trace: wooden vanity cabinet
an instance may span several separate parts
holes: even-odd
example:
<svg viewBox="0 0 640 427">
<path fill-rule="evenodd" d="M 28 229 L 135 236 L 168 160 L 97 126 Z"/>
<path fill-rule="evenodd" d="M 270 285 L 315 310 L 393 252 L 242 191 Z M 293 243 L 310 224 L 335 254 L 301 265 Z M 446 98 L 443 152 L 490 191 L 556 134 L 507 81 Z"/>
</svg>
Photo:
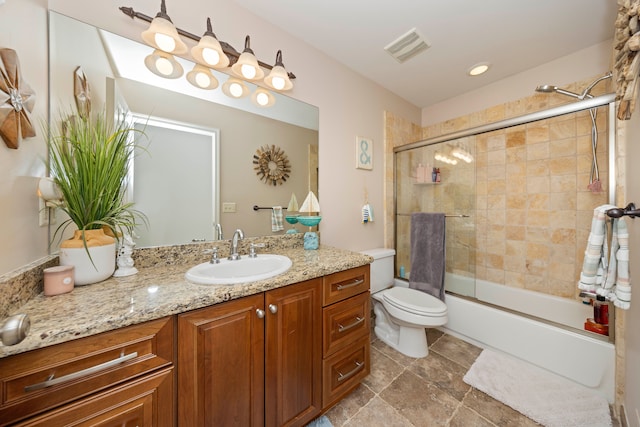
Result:
<svg viewBox="0 0 640 427">
<path fill-rule="evenodd" d="M 323 279 L 323 386 L 323 411 L 325 411 L 358 386 L 370 371 L 370 266 L 366 265 L 326 276 Z"/>
<path fill-rule="evenodd" d="M 178 316 L 178 417 L 181 426 L 303 426 L 321 413 L 321 380 L 321 332 L 321 291 L 322 279 L 314 279 L 187 313 Z"/>
<path fill-rule="evenodd" d="M 60 425 L 139 426 L 172 426 L 175 422 L 174 327 L 175 317 L 168 317 L 0 359 L 0 425 L 31 425 L 54 426 Z"/>
</svg>

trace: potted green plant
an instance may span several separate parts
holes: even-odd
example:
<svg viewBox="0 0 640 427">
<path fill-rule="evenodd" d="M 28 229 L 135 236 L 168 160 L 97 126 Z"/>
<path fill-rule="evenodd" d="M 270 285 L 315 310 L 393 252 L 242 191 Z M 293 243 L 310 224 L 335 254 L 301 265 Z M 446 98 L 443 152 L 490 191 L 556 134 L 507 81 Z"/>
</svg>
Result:
<svg viewBox="0 0 640 427">
<path fill-rule="evenodd" d="M 60 265 L 75 265 L 75 285 L 95 283 L 110 277 L 115 270 L 116 238 L 127 233 L 131 234 L 136 225 L 147 220 L 144 214 L 134 209 L 132 203 L 125 200 L 129 170 L 134 156 L 137 138 L 142 132 L 129 126 L 123 118 L 111 120 L 104 111 L 98 114 L 62 116 L 61 127 L 57 134 L 49 133 L 49 160 L 51 176 L 62 194 L 61 208 L 69 217 L 56 228 L 54 236 L 62 235 L 70 225 L 78 227 L 72 238 L 61 242 L 60 249 Z"/>
</svg>

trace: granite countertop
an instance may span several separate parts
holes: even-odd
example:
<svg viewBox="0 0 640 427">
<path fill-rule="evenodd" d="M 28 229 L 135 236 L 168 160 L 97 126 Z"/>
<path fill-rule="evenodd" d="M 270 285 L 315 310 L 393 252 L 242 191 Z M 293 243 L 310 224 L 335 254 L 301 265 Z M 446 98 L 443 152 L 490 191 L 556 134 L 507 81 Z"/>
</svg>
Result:
<svg viewBox="0 0 640 427">
<path fill-rule="evenodd" d="M 24 341 L 13 346 L 0 346 L 0 358 L 147 321 L 204 307 L 333 273 L 368 264 L 372 261 L 371 257 L 355 252 L 324 246 L 316 250 L 305 250 L 301 248 L 289 248 L 275 249 L 269 252 L 288 256 L 292 261 L 292 266 L 287 272 L 269 279 L 243 284 L 229 285 L 199 285 L 188 282 L 184 277 L 185 272 L 195 264 L 186 262 L 167 265 L 138 267 L 139 273 L 126 277 L 112 277 L 100 283 L 76 287 L 70 293 L 49 297 L 41 293 L 30 300 L 16 312 L 29 314 L 31 329 Z M 206 262 L 205 257 L 198 262 Z"/>
</svg>

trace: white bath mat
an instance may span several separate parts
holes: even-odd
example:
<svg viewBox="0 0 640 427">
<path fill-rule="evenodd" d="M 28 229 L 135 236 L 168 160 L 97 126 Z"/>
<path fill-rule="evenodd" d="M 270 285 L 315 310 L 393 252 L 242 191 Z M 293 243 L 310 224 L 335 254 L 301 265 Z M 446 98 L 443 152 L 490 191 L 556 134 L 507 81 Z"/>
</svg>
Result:
<svg viewBox="0 0 640 427">
<path fill-rule="evenodd" d="M 464 382 L 500 401 L 539 423 L 548 427 L 611 427 L 611 421 L 608 402 L 605 398 L 586 388 L 545 370 L 518 359 L 489 350 L 484 350 L 463 378 Z"/>
</svg>

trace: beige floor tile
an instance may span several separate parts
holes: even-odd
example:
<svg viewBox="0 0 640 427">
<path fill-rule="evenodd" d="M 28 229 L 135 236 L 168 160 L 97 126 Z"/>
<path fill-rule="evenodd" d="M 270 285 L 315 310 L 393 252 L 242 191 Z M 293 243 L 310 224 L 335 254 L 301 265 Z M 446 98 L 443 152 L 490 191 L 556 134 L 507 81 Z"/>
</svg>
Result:
<svg viewBox="0 0 640 427">
<path fill-rule="evenodd" d="M 405 371 L 381 393 L 380 397 L 391 405 L 415 426 L 422 427 L 444 426 L 461 403 L 449 394 L 412 373 Z"/>
<path fill-rule="evenodd" d="M 449 423 L 449 427 L 495 427 L 495 425 L 467 407 L 461 406 L 451 419 Z"/>
<path fill-rule="evenodd" d="M 448 359 L 449 359 L 459 364 L 468 369 L 479 355 L 481 353 L 482 349 L 452 336 L 445 334 L 430 347 L 430 352 L 436 352 Z"/>
<path fill-rule="evenodd" d="M 414 363 L 417 359 L 405 355 L 395 350 L 380 340 L 377 340 L 371 344 L 374 348 L 393 360 L 401 366 L 406 367 Z"/>
<path fill-rule="evenodd" d="M 390 405 L 379 397 L 375 397 L 350 420 L 345 425 L 345 427 L 414 427 L 408 420 L 401 415 Z"/>
<path fill-rule="evenodd" d="M 403 367 L 381 352 L 374 348 L 371 348 L 371 373 L 364 379 L 363 383 L 369 387 L 374 393 L 380 393 L 385 388 L 403 371 Z"/>
<path fill-rule="evenodd" d="M 426 358 L 419 359 L 409 366 L 408 370 L 414 373 L 423 379 L 445 391 L 461 402 L 466 394 L 471 388 L 468 384 L 464 383 L 463 378 L 468 369 L 446 358 L 435 352 L 431 352 Z"/>
<path fill-rule="evenodd" d="M 361 385 L 339 402 L 339 403 L 326 413 L 327 418 L 330 420 L 334 427 L 341 427 L 363 407 L 367 405 L 376 395 L 370 388 L 363 384 Z"/>
</svg>

